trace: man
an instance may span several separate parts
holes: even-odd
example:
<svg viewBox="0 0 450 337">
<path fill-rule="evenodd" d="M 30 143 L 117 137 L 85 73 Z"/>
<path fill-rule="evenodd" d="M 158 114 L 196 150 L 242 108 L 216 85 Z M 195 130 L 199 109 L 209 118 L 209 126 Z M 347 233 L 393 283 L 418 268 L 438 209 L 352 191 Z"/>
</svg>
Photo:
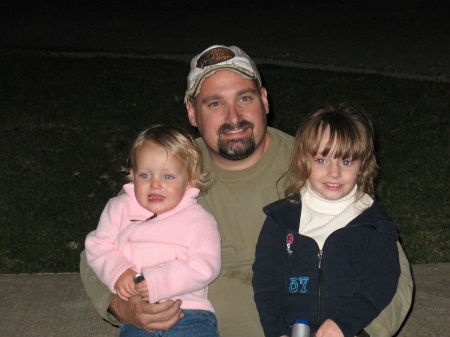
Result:
<svg viewBox="0 0 450 337">
<path fill-rule="evenodd" d="M 255 247 L 264 218 L 262 207 L 282 196 L 286 181 L 279 180 L 287 168 L 292 147 L 293 137 L 267 126 L 267 115 L 269 111 L 267 91 L 262 85 L 260 75 L 253 61 L 238 47 L 212 46 L 192 59 L 185 100 L 190 123 L 197 128 L 202 138 L 197 140 L 203 152 L 205 165 L 214 175 L 216 183 L 206 195 L 199 198 L 199 202 L 216 217 L 222 237 L 222 270 L 220 276 L 210 285 L 208 296 L 216 310 L 221 337 L 245 336 L 258 337 L 263 335 L 253 297 L 253 292 L 251 284 Z M 127 322 L 146 330 L 166 329 L 173 325 L 182 315 L 179 309 L 180 301 L 169 301 L 157 304 L 149 304 L 136 297 L 124 302 L 106 290 L 86 264 L 83 252 L 81 263 L 81 275 L 87 291 L 100 315 L 114 324 Z M 413 287 L 409 264 L 402 249 L 398 244 L 402 272 L 399 283 L 399 288 L 391 304 L 365 330 L 360 336 L 392 336 L 400 326 L 410 308 Z"/>
</svg>

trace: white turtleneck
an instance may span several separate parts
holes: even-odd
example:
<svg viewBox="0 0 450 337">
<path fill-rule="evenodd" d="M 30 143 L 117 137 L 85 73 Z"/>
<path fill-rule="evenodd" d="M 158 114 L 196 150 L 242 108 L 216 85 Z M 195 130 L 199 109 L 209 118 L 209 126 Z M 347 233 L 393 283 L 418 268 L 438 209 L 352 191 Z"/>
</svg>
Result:
<svg viewBox="0 0 450 337">
<path fill-rule="evenodd" d="M 302 198 L 302 207 L 300 221 L 299 233 L 310 237 L 314 239 L 322 250 L 325 241 L 331 233 L 345 226 L 353 219 L 366 209 L 373 203 L 373 199 L 366 194 L 355 203 L 356 197 L 357 186 L 354 187 L 351 192 L 342 198 L 337 200 L 329 200 L 322 197 L 313 191 L 308 181 L 305 187 L 301 192 Z"/>
</svg>

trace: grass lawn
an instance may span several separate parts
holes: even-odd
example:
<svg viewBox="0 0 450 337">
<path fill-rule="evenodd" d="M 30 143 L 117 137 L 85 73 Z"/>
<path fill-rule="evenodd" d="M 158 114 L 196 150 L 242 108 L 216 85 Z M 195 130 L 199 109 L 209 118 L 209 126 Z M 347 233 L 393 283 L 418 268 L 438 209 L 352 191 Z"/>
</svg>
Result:
<svg viewBox="0 0 450 337">
<path fill-rule="evenodd" d="M 87 233 L 95 228 L 100 214 L 107 200 L 119 191 L 125 180 L 120 168 L 126 164 L 129 145 L 139 131 L 154 123 L 176 124 L 195 132 L 189 125 L 183 103 L 188 64 L 180 61 L 122 58 L 74 58 L 66 56 L 45 57 L 37 54 L 14 54 L 3 52 L 0 56 L 0 180 L 2 191 L 0 198 L 0 273 L 45 272 L 78 272 L 79 257 Z M 327 103 L 347 102 L 364 109 L 371 115 L 376 133 L 378 157 L 381 170 L 378 182 L 378 197 L 397 224 L 403 246 L 412 263 L 449 262 L 449 148 L 450 84 L 434 83 L 364 75 L 301 69 L 267 65 L 259 65 L 260 70 L 269 93 L 271 107 L 270 124 L 293 135 L 305 114 Z"/>
</svg>

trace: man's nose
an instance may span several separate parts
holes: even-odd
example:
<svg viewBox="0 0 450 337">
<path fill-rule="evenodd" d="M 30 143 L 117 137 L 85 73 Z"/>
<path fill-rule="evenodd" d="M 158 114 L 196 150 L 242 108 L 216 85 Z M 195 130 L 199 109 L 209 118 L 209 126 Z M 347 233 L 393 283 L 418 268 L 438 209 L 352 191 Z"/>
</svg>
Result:
<svg viewBox="0 0 450 337">
<path fill-rule="evenodd" d="M 241 113 L 240 115 L 239 108 L 234 104 L 230 104 L 232 105 L 228 105 L 227 115 L 227 119 L 229 123 L 235 125 L 240 122 L 241 118 Z"/>
</svg>

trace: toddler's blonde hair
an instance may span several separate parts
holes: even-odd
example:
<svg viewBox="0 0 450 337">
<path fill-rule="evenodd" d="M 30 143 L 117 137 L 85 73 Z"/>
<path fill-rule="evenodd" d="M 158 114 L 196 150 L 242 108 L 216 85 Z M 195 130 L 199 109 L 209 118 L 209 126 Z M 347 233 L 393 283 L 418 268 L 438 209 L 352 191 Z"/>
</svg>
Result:
<svg viewBox="0 0 450 337">
<path fill-rule="evenodd" d="M 204 170 L 202 155 L 201 151 L 192 137 L 187 131 L 181 128 L 173 126 L 168 126 L 160 124 L 150 127 L 139 134 L 135 140 L 131 148 L 129 158 L 132 170 L 136 170 L 136 154 L 139 149 L 151 143 L 162 146 L 186 167 L 190 183 L 195 182 L 193 186 L 199 188 L 202 194 L 206 193 L 213 182 L 212 175 Z"/>
</svg>

